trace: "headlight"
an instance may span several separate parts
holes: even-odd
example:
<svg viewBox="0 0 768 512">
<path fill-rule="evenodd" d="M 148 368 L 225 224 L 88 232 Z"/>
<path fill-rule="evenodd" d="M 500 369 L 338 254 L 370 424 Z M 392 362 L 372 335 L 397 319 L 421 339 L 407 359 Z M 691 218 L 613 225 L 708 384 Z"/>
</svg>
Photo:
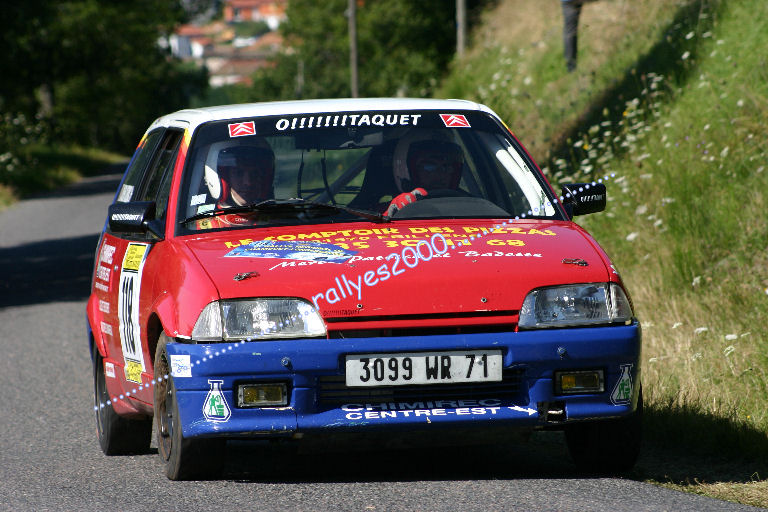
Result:
<svg viewBox="0 0 768 512">
<path fill-rule="evenodd" d="M 270 298 L 232 301 L 215 301 L 207 305 L 198 317 L 191 337 L 198 341 L 211 341 L 253 339 L 259 340 L 279 338 L 300 338 L 322 336 L 326 334 L 325 324 L 317 311 L 310 303 L 297 299 L 287 299 Z"/>
<path fill-rule="evenodd" d="M 632 312 L 628 299 L 620 286 L 614 283 L 595 283 L 543 288 L 531 291 L 525 298 L 519 317 L 519 327 L 527 329 L 535 328 L 572 326 L 627 322 L 632 318 Z"/>
</svg>

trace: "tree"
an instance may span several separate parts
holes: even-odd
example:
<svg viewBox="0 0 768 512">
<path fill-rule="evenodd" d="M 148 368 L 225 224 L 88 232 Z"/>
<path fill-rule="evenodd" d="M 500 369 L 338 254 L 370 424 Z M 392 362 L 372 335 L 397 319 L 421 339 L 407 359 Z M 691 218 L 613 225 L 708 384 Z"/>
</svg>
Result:
<svg viewBox="0 0 768 512">
<path fill-rule="evenodd" d="M 0 58 L 0 66 L 15 71 L 0 86 L 0 104 L 4 109 L 23 112 L 29 116 L 42 114 L 48 120 L 52 134 L 59 140 L 129 151 L 148 124 L 159 115 L 186 105 L 190 96 L 206 88 L 206 73 L 177 63 L 157 42 L 186 17 L 179 0 L 134 0 L 127 2 L 104 0 L 64 0 L 56 2 L 40 0 L 13 1 L 9 9 L 4 9 L 0 22 L 4 46 L 12 49 Z"/>
<path fill-rule="evenodd" d="M 357 18 L 360 96 L 391 96 L 396 95 L 429 96 L 453 57 L 455 48 L 455 19 L 454 2 L 447 0 L 358 0 Z M 349 46 L 347 34 L 346 0 L 327 0 L 320 2 L 309 0 L 291 0 L 288 5 L 286 22 L 280 27 L 287 49 L 276 58 L 274 67 L 265 69 L 256 74 L 252 94 L 254 100 L 329 97 L 345 97 L 350 95 L 349 74 Z M 470 0 L 467 7 L 471 15 L 476 15 L 487 0 Z"/>
</svg>

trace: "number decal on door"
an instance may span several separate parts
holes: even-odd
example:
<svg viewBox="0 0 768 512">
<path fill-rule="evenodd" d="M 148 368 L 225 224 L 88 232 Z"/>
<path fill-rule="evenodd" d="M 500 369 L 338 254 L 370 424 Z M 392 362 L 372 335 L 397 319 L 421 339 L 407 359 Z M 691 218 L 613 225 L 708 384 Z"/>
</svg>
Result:
<svg viewBox="0 0 768 512">
<path fill-rule="evenodd" d="M 120 277 L 120 284 L 118 302 L 118 310 L 121 344 L 124 359 L 126 380 L 137 383 L 141 383 L 141 374 L 146 370 L 140 340 L 139 309 L 139 298 L 141 278 L 144 263 L 149 250 L 149 244 L 130 243 L 127 247 L 123 261 Z"/>
</svg>

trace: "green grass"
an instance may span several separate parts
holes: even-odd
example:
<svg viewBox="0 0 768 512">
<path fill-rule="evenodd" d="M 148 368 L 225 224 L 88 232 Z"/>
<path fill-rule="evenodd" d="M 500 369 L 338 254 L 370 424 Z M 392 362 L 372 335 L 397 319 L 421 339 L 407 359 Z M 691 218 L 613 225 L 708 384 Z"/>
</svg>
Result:
<svg viewBox="0 0 768 512">
<path fill-rule="evenodd" d="M 526 32 L 513 33 L 514 39 L 479 36 L 471 56 L 455 66 L 440 95 L 481 100 L 499 113 L 534 154 L 553 184 L 616 174 L 608 184 L 609 207 L 605 213 L 576 219 L 601 242 L 621 271 L 644 329 L 644 385 L 648 408 L 646 427 L 649 452 L 666 454 L 655 461 L 638 463 L 637 478 L 664 483 L 673 487 L 755 505 L 768 506 L 768 246 L 768 219 L 763 191 L 768 189 L 768 40 L 768 4 L 762 0 L 720 1 L 716 0 L 601 2 L 583 7 L 579 71 L 570 75 L 564 72 L 559 27 L 545 28 L 515 0 L 506 0 L 488 19 L 502 19 L 509 5 L 524 18 L 516 20 L 538 39 L 532 45 Z M 703 459 L 720 461 L 708 472 L 700 468 Z M 562 24 L 555 11 L 547 13 Z"/>
<path fill-rule="evenodd" d="M 0 208 L 6 207 L 22 197 L 54 189 L 76 181 L 82 177 L 94 175 L 104 171 L 108 166 L 127 162 L 127 157 L 99 149 L 70 146 L 42 145 L 33 144 L 24 148 L 25 153 L 21 159 L 23 163 L 20 167 L 4 174 L 4 182 L 0 184 Z"/>
</svg>

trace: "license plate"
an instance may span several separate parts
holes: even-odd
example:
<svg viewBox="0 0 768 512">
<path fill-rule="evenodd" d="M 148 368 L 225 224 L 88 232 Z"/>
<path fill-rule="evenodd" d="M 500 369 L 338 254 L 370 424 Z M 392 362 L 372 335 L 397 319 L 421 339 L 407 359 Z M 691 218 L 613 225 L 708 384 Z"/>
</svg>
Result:
<svg viewBox="0 0 768 512">
<path fill-rule="evenodd" d="M 345 364 L 346 386 L 353 387 L 439 384 L 502 381 L 502 359 L 501 350 L 470 350 L 468 351 L 424 352 L 411 353 L 347 355 Z"/>
</svg>

